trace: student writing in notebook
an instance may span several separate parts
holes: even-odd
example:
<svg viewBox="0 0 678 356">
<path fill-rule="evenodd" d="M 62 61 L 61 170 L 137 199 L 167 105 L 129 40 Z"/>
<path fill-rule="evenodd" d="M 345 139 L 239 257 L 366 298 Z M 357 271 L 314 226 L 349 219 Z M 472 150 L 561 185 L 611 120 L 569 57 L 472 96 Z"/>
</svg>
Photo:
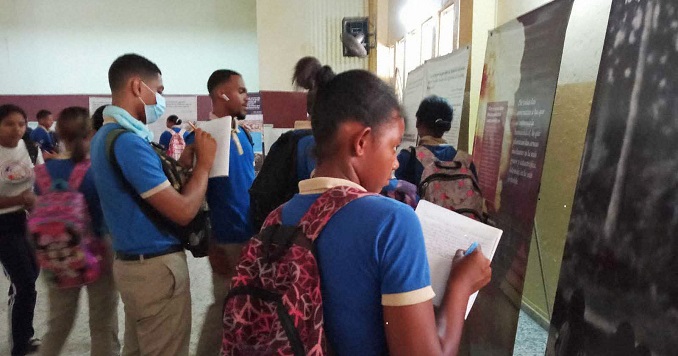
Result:
<svg viewBox="0 0 678 356">
<path fill-rule="evenodd" d="M 331 216 L 315 243 L 322 288 L 324 325 L 330 349 L 338 355 L 432 355 L 457 353 L 469 296 L 489 282 L 491 274 L 490 263 L 478 250 L 461 258 L 453 266 L 437 324 L 432 304 L 433 292 L 422 230 L 415 212 L 403 203 L 378 195 L 369 195 L 352 201 Z M 322 193 L 334 187 L 349 187 L 362 191 L 377 193 L 386 185 L 392 171 L 398 167 L 396 155 L 404 130 L 404 123 L 397 100 L 391 88 L 371 73 L 364 71 L 348 71 L 320 84 L 311 115 L 317 162 L 314 178 L 299 182 L 300 192 L 283 206 L 282 215 L 283 225 L 296 225 L 309 208 Z"/>
</svg>

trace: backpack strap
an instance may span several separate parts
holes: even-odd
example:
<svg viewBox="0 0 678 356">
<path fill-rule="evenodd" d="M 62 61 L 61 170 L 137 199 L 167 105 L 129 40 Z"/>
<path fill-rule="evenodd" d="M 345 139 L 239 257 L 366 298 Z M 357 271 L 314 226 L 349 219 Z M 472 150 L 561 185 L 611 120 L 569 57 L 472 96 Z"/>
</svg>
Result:
<svg viewBox="0 0 678 356">
<path fill-rule="evenodd" d="M 128 132 L 126 129 L 113 129 L 106 135 L 105 142 L 106 157 L 116 175 L 120 181 L 123 187 L 130 195 L 134 201 L 147 218 L 150 220 L 159 231 L 165 232 L 169 231 L 169 226 L 162 224 L 165 222 L 154 213 L 154 208 L 138 194 L 130 182 L 126 179 L 117 159 L 114 148 L 115 148 L 115 143 L 120 136 Z"/>
<path fill-rule="evenodd" d="M 278 207 L 271 212 L 265 220 L 262 226 L 262 230 L 269 226 L 276 225 L 276 224 L 281 225 L 282 223 L 282 210 L 285 204 L 283 204 Z"/>
<path fill-rule="evenodd" d="M 186 130 L 182 128 L 177 134 L 182 137 L 183 140 L 183 137 L 186 132 Z"/>
<path fill-rule="evenodd" d="M 420 161 L 424 166 L 428 162 L 434 161 L 438 160 L 434 153 L 426 147 L 422 145 L 419 146 L 415 148 L 414 148 L 413 152 L 415 155 L 416 159 Z"/>
<path fill-rule="evenodd" d="M 371 195 L 377 194 L 361 191 L 353 187 L 343 186 L 338 186 L 328 190 L 319 197 L 314 202 L 306 213 L 301 219 L 299 225 L 302 229 L 304 233 L 311 241 L 315 240 L 334 214 L 346 205 L 356 199 Z"/>
<path fill-rule="evenodd" d="M 74 191 L 78 191 L 91 165 L 91 160 L 87 159 L 76 164 L 69 178 L 68 182 L 70 189 Z"/>
<path fill-rule="evenodd" d="M 51 177 L 47 168 L 45 164 L 41 164 L 34 167 L 34 172 L 36 180 L 36 184 L 40 190 L 40 194 L 47 194 L 51 189 L 52 182 Z"/>
<path fill-rule="evenodd" d="M 239 126 L 240 129 L 243 130 L 246 135 L 247 138 L 252 147 L 254 147 L 254 142 L 252 137 L 248 129 L 243 126 Z"/>
<path fill-rule="evenodd" d="M 473 161 L 472 160 L 472 156 L 465 152 L 460 150 L 458 150 L 454 158 L 453 157 L 453 161 L 461 162 L 465 167 L 470 167 Z"/>
<path fill-rule="evenodd" d="M 347 204 L 356 199 L 363 197 L 377 194 L 361 191 L 355 188 L 346 186 L 338 186 L 328 190 L 318 197 L 301 219 L 299 225 L 302 229 L 305 235 L 312 241 L 316 239 L 326 224 L 334 214 Z M 281 205 L 269 214 L 262 227 L 262 232 L 266 227 L 278 224 L 282 224 L 282 211 L 285 205 Z"/>
</svg>

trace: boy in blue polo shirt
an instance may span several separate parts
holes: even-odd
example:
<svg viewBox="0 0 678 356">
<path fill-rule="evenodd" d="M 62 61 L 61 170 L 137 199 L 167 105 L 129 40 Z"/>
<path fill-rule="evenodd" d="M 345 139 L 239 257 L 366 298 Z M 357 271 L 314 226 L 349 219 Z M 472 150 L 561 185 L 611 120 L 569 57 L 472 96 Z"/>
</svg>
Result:
<svg viewBox="0 0 678 356">
<path fill-rule="evenodd" d="M 109 70 L 109 82 L 112 93 L 112 104 L 103 109 L 104 123 L 91 142 L 91 162 L 105 220 L 111 232 L 115 254 L 113 274 L 125 308 L 125 330 L 123 354 L 164 355 L 188 355 L 191 326 L 191 305 L 190 286 L 186 256 L 178 239 L 167 231 L 159 230 L 139 206 L 138 197 L 144 199 L 156 212 L 180 225 L 186 225 L 195 217 L 203 201 L 207 186 L 207 180 L 214 158 L 216 143 L 210 135 L 198 129 L 195 133 L 194 150 L 197 160 L 192 176 L 180 194 L 171 186 L 163 171 L 160 160 L 150 145 L 153 135 L 146 125 L 155 121 L 163 114 L 165 101 L 161 94 L 164 88 L 159 68 L 147 59 L 135 54 L 126 54 L 115 60 Z M 107 136 L 113 130 L 122 128 L 127 131 L 118 137 L 112 150 L 122 175 L 115 169 L 107 156 Z"/>
<path fill-rule="evenodd" d="M 54 120 L 51 112 L 43 109 L 38 112 L 37 117 L 39 125 L 31 132 L 30 139 L 34 142 L 38 144 L 43 152 L 43 156 L 47 159 L 51 158 L 56 153 L 56 143 L 53 134 L 50 129 L 54 122 Z"/>
<path fill-rule="evenodd" d="M 229 291 L 230 281 L 234 274 L 242 246 L 253 234 L 249 213 L 250 200 L 248 191 L 254 179 L 254 157 L 253 146 L 246 130 L 238 125 L 238 121 L 245 118 L 248 98 L 245 84 L 241 75 L 234 71 L 223 69 L 214 72 L 208 80 L 207 87 L 212 103 L 213 111 L 210 115 L 210 119 L 232 116 L 233 127 L 223 127 L 232 133 L 230 145 L 229 170 L 229 177 L 214 177 L 209 179 L 207 194 L 207 201 L 210 208 L 213 236 L 209 257 L 213 272 L 212 274 L 214 301 L 207 310 L 197 349 L 197 355 L 218 355 L 221 346 L 223 302 Z M 193 140 L 192 134 L 187 140 L 187 144 L 191 144 Z M 189 147 L 185 152 L 192 152 Z"/>
</svg>

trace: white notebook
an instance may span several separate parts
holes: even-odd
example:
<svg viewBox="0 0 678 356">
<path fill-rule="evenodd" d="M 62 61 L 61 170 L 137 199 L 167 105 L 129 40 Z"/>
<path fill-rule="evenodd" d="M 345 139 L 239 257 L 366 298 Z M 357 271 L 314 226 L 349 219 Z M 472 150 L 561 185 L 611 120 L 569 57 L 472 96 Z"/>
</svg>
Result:
<svg viewBox="0 0 678 356">
<path fill-rule="evenodd" d="M 232 118 L 228 116 L 217 119 L 213 119 L 209 121 L 202 121 L 198 123 L 199 128 L 211 134 L 211 136 L 215 139 L 217 146 L 214 163 L 209 174 L 209 178 L 229 175 L 230 153 L 230 147 Z"/>
<path fill-rule="evenodd" d="M 482 249 L 483 254 L 492 261 L 503 231 L 487 225 L 424 200 L 421 200 L 418 205 L 416 211 L 422 226 L 430 269 L 432 287 L 436 295 L 433 301 L 434 305 L 439 306 L 445 292 L 454 256 L 458 249 L 466 250 L 473 242 L 477 242 Z M 477 291 L 469 299 L 466 313 L 467 317 L 477 296 Z"/>
</svg>

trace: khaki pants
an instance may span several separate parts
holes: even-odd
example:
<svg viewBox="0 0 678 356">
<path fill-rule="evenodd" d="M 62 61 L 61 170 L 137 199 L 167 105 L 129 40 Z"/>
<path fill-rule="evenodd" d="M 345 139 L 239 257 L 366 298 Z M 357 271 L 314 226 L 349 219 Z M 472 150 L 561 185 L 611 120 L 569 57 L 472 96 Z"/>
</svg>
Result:
<svg viewBox="0 0 678 356">
<path fill-rule="evenodd" d="M 103 272 L 97 281 L 86 286 L 89 304 L 89 322 L 91 342 L 91 356 L 116 356 L 120 354 L 120 344 L 118 338 L 118 319 L 117 315 L 118 293 L 109 267 L 109 271 Z M 82 287 L 62 289 L 51 286 L 48 290 L 49 313 L 48 322 L 48 330 L 43 338 L 39 353 L 44 356 L 59 355 L 71 331 L 77 314 L 80 294 Z"/>
<path fill-rule="evenodd" d="M 196 354 L 198 356 L 216 356 L 220 354 L 223 334 L 223 307 L 225 299 L 230 289 L 231 280 L 234 275 L 241 251 L 244 244 L 213 244 L 210 248 L 210 260 L 213 271 L 212 275 L 214 300 L 207 310 L 201 332 Z"/>
<path fill-rule="evenodd" d="M 114 260 L 113 269 L 116 283 L 119 289 L 125 310 L 125 330 L 123 356 L 136 355 L 179 356 L 188 355 L 191 327 L 191 300 L 189 275 L 185 252 L 179 252 L 140 261 L 128 261 Z"/>
</svg>

